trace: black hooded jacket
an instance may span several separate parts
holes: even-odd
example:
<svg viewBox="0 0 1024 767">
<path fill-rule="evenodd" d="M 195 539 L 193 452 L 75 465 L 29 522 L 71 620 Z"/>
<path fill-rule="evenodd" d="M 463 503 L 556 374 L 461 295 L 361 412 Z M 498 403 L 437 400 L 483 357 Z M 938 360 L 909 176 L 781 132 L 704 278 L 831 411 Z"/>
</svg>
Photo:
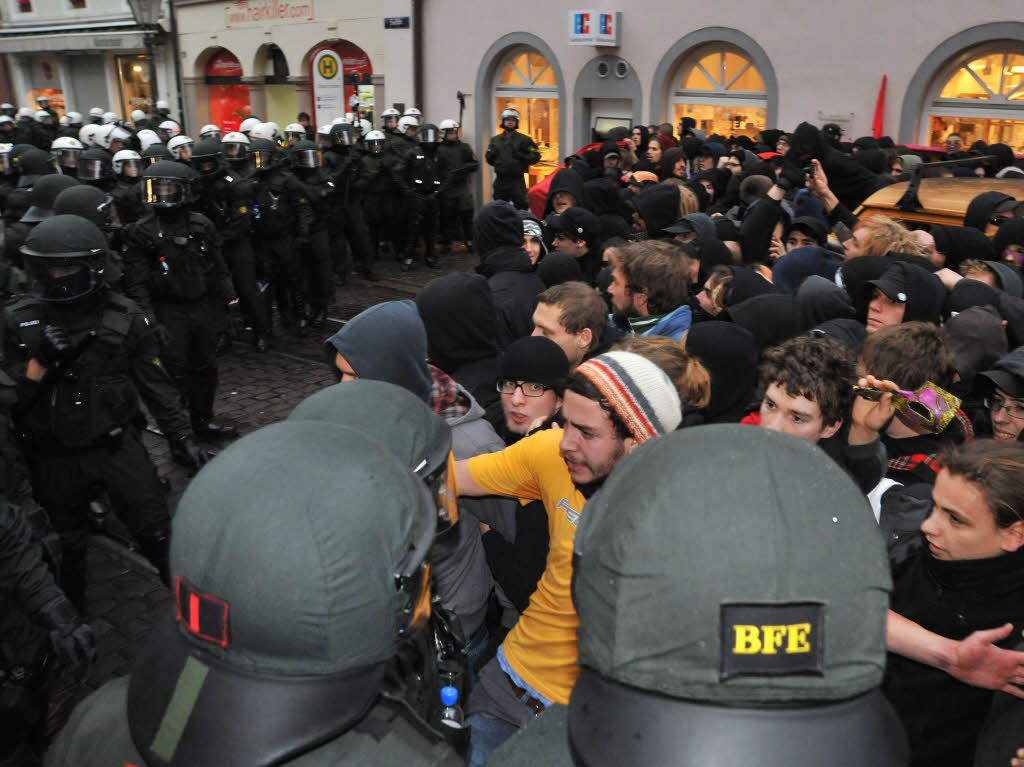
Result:
<svg viewBox="0 0 1024 767">
<path fill-rule="evenodd" d="M 501 203 L 492 203 L 480 208 L 474 220 L 474 239 L 476 251 L 483 255 L 476 271 L 485 277 L 492 292 L 497 321 L 496 340 L 499 348 L 504 348 L 516 339 L 530 334 L 533 329 L 532 315 L 536 308 L 537 296 L 544 288 L 544 284 L 536 274 L 528 256 L 522 246 L 523 236 L 521 219 L 512 206 Z"/>
<path fill-rule="evenodd" d="M 956 271 L 962 261 L 969 259 L 977 259 L 990 260 L 993 256 L 992 242 L 978 229 L 967 227 L 945 226 L 932 226 L 931 233 L 935 241 L 935 250 L 945 256 L 944 267 Z"/>
<path fill-rule="evenodd" d="M 717 321 L 708 321 L 691 326 L 686 335 L 685 342 L 687 353 L 697 358 L 709 372 L 711 380 L 711 394 L 709 403 L 705 408 L 684 414 L 683 426 L 718 423 L 738 423 L 746 414 L 757 384 L 759 354 L 755 339 L 749 331 L 732 323 Z"/>
<path fill-rule="evenodd" d="M 965 213 L 963 226 L 976 229 L 984 233 L 988 221 L 996 207 L 1008 200 L 1013 200 L 1014 198 L 1002 192 L 994 191 L 988 191 L 980 194 L 972 199 Z"/>
<path fill-rule="evenodd" d="M 584 183 L 585 204 L 598 218 L 601 223 L 601 231 L 599 239 L 602 243 L 613 237 L 627 238 L 630 233 L 630 226 L 620 213 L 619 190 L 610 178 L 596 178 Z"/>
<path fill-rule="evenodd" d="M 584 179 L 578 171 L 567 167 L 558 170 L 552 178 L 546 199 L 542 218 L 546 218 L 553 210 L 553 203 L 554 195 L 559 192 L 569 192 L 575 199 L 574 205 L 584 206 L 585 200 Z"/>
<path fill-rule="evenodd" d="M 833 192 L 844 206 L 852 210 L 875 191 L 883 186 L 884 182 L 875 174 L 855 161 L 850 155 L 844 154 L 827 143 L 817 127 L 804 121 L 799 125 L 792 135 L 789 152 L 786 157 L 786 163 L 793 167 L 802 178 L 802 168 L 813 158 L 818 159 L 821 163 Z"/>
<path fill-rule="evenodd" d="M 659 184 L 646 189 L 634 198 L 634 203 L 640 216 L 644 220 L 648 234 L 652 238 L 660 237 L 665 234 L 663 230 L 677 221 L 680 216 L 680 194 L 678 186 Z"/>
<path fill-rule="evenodd" d="M 801 312 L 800 304 L 794 296 L 780 293 L 767 293 L 755 296 L 724 310 L 719 316 L 749 330 L 756 340 L 758 350 L 762 352 L 769 347 L 777 345 L 804 332 L 808 327 Z"/>
<path fill-rule="evenodd" d="M 431 362 L 461 384 L 485 410 L 487 420 L 498 429 L 503 422 L 502 407 L 494 384 L 499 374 L 499 362 L 496 338 L 496 318 L 491 291 L 483 277 L 464 273 L 454 273 L 433 279 L 423 287 L 416 298 L 416 305 L 426 331 L 428 355 Z"/>
</svg>

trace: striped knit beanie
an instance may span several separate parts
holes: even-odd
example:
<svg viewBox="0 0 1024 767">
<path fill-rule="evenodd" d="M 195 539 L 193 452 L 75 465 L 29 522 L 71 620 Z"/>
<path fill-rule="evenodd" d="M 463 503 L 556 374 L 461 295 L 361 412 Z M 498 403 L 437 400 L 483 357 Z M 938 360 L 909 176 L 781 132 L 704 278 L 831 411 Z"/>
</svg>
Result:
<svg viewBox="0 0 1024 767">
<path fill-rule="evenodd" d="M 676 389 L 665 372 L 654 363 L 636 353 L 621 351 L 613 351 L 595 357 L 581 364 L 575 371 L 582 374 L 595 385 L 602 395 L 612 406 L 638 443 L 642 443 L 648 439 L 673 431 L 681 422 L 681 403 Z"/>
</svg>

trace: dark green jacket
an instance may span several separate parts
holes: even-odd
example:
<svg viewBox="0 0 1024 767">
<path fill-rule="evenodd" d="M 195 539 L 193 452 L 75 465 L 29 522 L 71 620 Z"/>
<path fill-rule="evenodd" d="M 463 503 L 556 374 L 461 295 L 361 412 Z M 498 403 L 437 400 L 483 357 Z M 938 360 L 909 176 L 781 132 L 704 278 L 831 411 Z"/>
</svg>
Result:
<svg viewBox="0 0 1024 767">
<path fill-rule="evenodd" d="M 496 176 L 500 178 L 520 177 L 528 171 L 529 167 L 540 160 L 540 154 L 536 144 L 531 137 L 517 131 L 509 133 L 504 131 L 491 139 L 485 154 L 486 161 L 494 167 Z"/>
<path fill-rule="evenodd" d="M 469 182 L 470 175 L 479 169 L 479 163 L 470 146 L 462 141 L 453 142 L 441 141 L 438 150 L 439 154 L 445 161 L 450 173 L 449 181 L 442 195 L 446 198 L 453 198 L 470 193 Z"/>
</svg>

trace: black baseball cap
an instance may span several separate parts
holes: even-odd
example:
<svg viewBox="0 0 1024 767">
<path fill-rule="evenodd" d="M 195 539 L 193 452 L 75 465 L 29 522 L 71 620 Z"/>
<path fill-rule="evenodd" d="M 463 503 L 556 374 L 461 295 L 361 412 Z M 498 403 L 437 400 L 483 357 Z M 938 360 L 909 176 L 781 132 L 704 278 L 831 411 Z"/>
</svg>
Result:
<svg viewBox="0 0 1024 767">
<path fill-rule="evenodd" d="M 600 220 L 592 213 L 584 208 L 573 206 L 558 214 L 552 214 L 544 222 L 553 233 L 564 232 L 571 235 L 576 239 L 582 239 L 589 243 L 594 243 L 600 238 L 601 228 Z"/>
</svg>

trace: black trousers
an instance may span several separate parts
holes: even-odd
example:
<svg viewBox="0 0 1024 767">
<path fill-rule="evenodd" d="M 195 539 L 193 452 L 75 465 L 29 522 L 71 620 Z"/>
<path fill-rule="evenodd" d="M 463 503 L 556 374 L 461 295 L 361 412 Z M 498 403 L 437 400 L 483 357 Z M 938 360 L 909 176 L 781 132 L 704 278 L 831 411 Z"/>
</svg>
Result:
<svg viewBox="0 0 1024 767">
<path fill-rule="evenodd" d="M 527 194 L 527 188 L 522 176 L 507 178 L 497 177 L 494 182 L 492 195 L 495 200 L 504 200 L 510 202 L 517 208 L 525 210 L 529 208 Z"/>
<path fill-rule="evenodd" d="M 404 254 L 406 258 L 410 259 L 414 258 L 417 238 L 423 237 L 424 245 L 424 259 L 431 259 L 435 258 L 435 236 L 438 218 L 438 201 L 436 197 L 422 197 L 412 196 L 407 199 L 407 205 L 409 226 Z"/>
<path fill-rule="evenodd" d="M 326 308 L 334 298 L 334 289 L 331 235 L 326 227 L 310 233 L 309 247 L 300 254 L 305 280 L 305 293 L 308 297 L 311 308 L 316 311 Z M 334 242 L 334 248 L 343 247 L 343 243 Z"/>
<path fill-rule="evenodd" d="M 247 323 L 251 325 L 257 333 L 264 334 L 268 332 L 267 313 L 264 303 L 265 297 L 258 287 L 256 269 L 256 258 L 250 238 L 246 237 L 225 242 L 222 249 L 232 277 L 233 284 L 241 306 L 242 313 Z"/>
<path fill-rule="evenodd" d="M 160 356 L 169 373 L 175 381 L 191 415 L 194 424 L 207 422 L 212 419 L 217 382 L 216 325 L 224 310 L 220 297 L 208 296 L 197 301 L 186 303 L 157 303 L 154 308 L 158 320 L 168 332 L 169 339 Z"/>
<path fill-rule="evenodd" d="M 48 512 L 53 526 L 60 538 L 62 552 L 61 585 L 75 604 L 84 609 L 86 550 L 89 503 L 106 492 L 114 511 L 132 534 L 142 543 L 167 535 L 170 525 L 164 489 L 138 430 L 130 424 L 124 426 L 120 437 L 100 446 L 74 451 L 53 452 L 26 445 L 25 454 L 37 500 Z"/>
</svg>

